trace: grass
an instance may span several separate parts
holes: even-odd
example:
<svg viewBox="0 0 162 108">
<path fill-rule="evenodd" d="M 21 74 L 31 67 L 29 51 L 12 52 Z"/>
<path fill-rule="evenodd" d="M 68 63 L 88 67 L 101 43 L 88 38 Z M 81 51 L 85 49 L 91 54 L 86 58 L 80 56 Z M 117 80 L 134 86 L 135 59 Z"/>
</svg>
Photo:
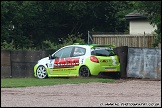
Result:
<svg viewBox="0 0 162 108">
<path fill-rule="evenodd" d="M 13 88 L 22 87 L 37 86 L 48 86 L 52 85 L 65 84 L 76 84 L 83 83 L 96 82 L 107 83 L 111 83 L 116 81 L 115 79 L 101 78 L 97 78 L 93 77 L 91 78 L 49 78 L 45 79 L 31 78 L 1 78 L 1 88 Z"/>
</svg>

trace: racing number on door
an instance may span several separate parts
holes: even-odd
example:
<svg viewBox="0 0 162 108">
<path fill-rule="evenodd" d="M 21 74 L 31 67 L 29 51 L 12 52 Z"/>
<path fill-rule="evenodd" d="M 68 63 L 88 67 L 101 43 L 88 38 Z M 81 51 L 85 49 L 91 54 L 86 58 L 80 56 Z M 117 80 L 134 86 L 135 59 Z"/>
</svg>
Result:
<svg viewBox="0 0 162 108">
<path fill-rule="evenodd" d="M 76 66 L 80 65 L 79 64 L 79 58 L 62 58 L 60 59 L 55 59 L 54 64 L 54 68 L 70 68 Z"/>
</svg>

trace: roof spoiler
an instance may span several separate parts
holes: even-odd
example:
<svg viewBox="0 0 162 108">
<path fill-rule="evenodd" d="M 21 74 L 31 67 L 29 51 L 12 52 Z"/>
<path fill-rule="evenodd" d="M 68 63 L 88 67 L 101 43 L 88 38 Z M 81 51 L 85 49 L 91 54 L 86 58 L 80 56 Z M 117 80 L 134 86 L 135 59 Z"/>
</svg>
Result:
<svg viewBox="0 0 162 108">
<path fill-rule="evenodd" d="M 116 45 L 104 44 L 92 44 L 92 48 L 97 47 L 107 47 L 114 48 L 115 46 Z"/>
</svg>

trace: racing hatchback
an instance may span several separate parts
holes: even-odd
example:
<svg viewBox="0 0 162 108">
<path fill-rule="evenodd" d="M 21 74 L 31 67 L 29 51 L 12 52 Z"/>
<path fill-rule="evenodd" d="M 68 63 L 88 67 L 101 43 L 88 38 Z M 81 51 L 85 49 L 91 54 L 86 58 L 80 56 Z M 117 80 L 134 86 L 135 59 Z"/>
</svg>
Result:
<svg viewBox="0 0 162 108">
<path fill-rule="evenodd" d="M 101 73 L 107 73 L 111 72 L 116 73 L 120 73 L 120 63 L 118 55 L 113 51 L 113 47 L 116 47 L 113 45 L 103 45 L 95 44 L 85 45 L 73 44 L 75 45 L 71 45 L 65 46 L 59 49 L 48 57 L 42 58 L 40 61 L 39 59 L 37 63 L 34 67 L 34 76 L 38 78 L 43 79 L 49 77 L 69 77 L 67 76 L 85 77 L 96 76 L 100 74 Z"/>
</svg>

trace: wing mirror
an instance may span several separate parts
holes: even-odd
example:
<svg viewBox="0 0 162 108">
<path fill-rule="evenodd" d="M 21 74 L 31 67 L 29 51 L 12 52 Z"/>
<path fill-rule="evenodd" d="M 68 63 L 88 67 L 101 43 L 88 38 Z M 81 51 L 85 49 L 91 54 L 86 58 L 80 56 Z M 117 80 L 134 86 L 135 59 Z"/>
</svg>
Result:
<svg viewBox="0 0 162 108">
<path fill-rule="evenodd" d="M 49 55 L 49 59 L 55 59 L 56 58 L 55 55 Z"/>
<path fill-rule="evenodd" d="M 53 58 L 52 55 L 49 55 L 49 59 L 52 59 Z"/>
</svg>

